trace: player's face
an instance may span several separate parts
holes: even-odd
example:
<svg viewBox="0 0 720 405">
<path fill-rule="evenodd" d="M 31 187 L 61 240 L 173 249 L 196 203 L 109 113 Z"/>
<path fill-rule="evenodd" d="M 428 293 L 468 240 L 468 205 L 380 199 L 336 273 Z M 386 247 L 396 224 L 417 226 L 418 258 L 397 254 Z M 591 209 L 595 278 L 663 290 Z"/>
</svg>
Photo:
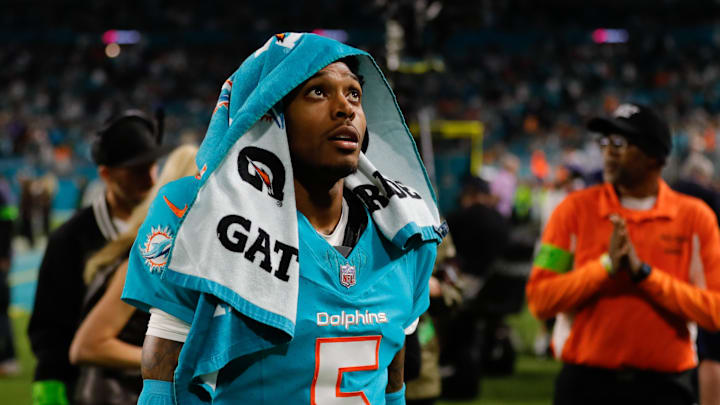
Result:
<svg viewBox="0 0 720 405">
<path fill-rule="evenodd" d="M 631 187 L 640 183 L 644 180 L 654 162 L 652 158 L 648 156 L 638 147 L 628 142 L 626 138 L 620 135 L 613 134 L 602 138 L 600 143 L 603 154 L 604 162 L 603 173 L 605 181 L 615 185 L 621 185 Z"/>
<path fill-rule="evenodd" d="M 294 170 L 312 169 L 321 170 L 327 175 L 342 178 L 356 171 L 361 147 L 366 128 L 366 120 L 362 105 L 362 89 L 359 81 L 344 62 L 335 62 L 322 69 L 298 88 L 294 96 L 285 108 L 288 139 Z"/>
<path fill-rule="evenodd" d="M 118 202 L 127 207 L 132 208 L 142 201 L 155 183 L 157 176 L 157 163 L 155 162 L 149 164 L 145 164 L 127 167 L 106 167 L 104 178 L 107 187 L 115 196 Z"/>
</svg>

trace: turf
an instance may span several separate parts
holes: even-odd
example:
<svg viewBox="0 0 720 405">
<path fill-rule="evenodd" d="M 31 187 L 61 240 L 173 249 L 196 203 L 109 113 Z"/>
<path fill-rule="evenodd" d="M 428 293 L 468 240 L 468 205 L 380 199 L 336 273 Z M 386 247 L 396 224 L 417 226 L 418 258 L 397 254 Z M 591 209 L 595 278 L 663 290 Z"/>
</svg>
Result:
<svg viewBox="0 0 720 405">
<path fill-rule="evenodd" d="M 535 405 L 544 405 L 551 404 L 554 379 L 561 365 L 553 360 L 543 359 L 527 356 L 520 356 L 516 365 L 516 373 L 510 377 L 492 378 L 484 378 L 481 383 L 481 394 L 478 399 L 466 402 L 442 401 L 437 404 L 441 405 L 507 405 L 512 404 Z"/>
<path fill-rule="evenodd" d="M 12 322 L 13 331 L 15 336 L 15 348 L 21 364 L 21 373 L 17 376 L 0 378 L 0 404 L 5 405 L 29 405 L 31 402 L 31 383 L 35 364 L 35 360 L 31 352 L 26 332 L 29 319 L 27 312 L 16 310 L 11 310 L 10 314 Z"/>
</svg>

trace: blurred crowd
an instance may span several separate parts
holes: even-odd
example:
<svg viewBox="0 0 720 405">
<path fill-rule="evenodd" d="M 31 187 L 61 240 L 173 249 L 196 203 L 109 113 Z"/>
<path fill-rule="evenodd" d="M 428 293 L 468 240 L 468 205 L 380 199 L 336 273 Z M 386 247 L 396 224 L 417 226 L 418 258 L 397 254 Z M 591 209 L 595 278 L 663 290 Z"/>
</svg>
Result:
<svg viewBox="0 0 720 405">
<path fill-rule="evenodd" d="M 484 145 L 487 150 L 508 150 L 521 157 L 527 175 L 531 150 L 543 149 L 550 160 L 557 161 L 570 148 L 582 148 L 588 136 L 582 125 L 593 113 L 613 111 L 620 101 L 630 99 L 656 107 L 674 127 L 676 154 L 684 159 L 693 147 L 717 158 L 718 112 L 720 108 L 720 50 L 711 20 L 686 27 L 681 19 L 673 25 L 619 18 L 627 31 L 628 43 L 594 44 L 592 21 L 580 25 L 562 15 L 526 14 L 523 27 L 508 8 L 500 5 L 473 7 L 449 1 L 437 17 L 421 27 L 406 28 L 404 60 L 442 60 L 442 68 L 426 70 L 421 76 L 386 69 L 408 121 L 416 121 L 419 109 L 430 106 L 434 119 L 478 120 L 484 124 Z M 143 2 L 143 13 L 131 14 L 124 7 L 107 2 L 96 2 L 86 8 L 27 10 L 15 6 L 3 25 L 13 40 L 6 39 L 0 50 L 0 62 L 4 67 L 0 75 L 0 157 L 24 158 L 28 164 L 67 173 L 75 165 L 89 162 L 88 138 L 94 127 L 128 105 L 151 111 L 158 107 L 166 108 L 166 131 L 174 140 L 195 141 L 202 139 L 221 83 L 252 49 L 281 26 L 298 31 L 342 27 L 349 42 L 374 54 L 382 67 L 387 63 L 384 36 L 386 18 L 399 19 L 400 8 L 378 1 L 366 7 L 360 17 L 355 9 L 351 18 L 342 2 L 323 2 L 323 19 L 303 13 L 301 6 L 283 3 L 284 12 L 275 14 L 238 5 L 210 2 L 212 11 L 199 12 L 190 4 L 159 1 Z M 114 58 L 106 56 L 101 37 L 105 30 L 132 26 L 142 34 L 139 44 L 121 45 L 121 54 Z"/>
</svg>

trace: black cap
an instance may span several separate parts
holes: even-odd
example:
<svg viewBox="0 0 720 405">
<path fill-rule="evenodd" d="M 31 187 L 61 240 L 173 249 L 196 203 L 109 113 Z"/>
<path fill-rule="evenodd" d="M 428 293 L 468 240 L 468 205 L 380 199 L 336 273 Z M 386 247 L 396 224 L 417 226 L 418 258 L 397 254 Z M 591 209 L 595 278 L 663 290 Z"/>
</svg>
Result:
<svg viewBox="0 0 720 405">
<path fill-rule="evenodd" d="M 476 176 L 468 175 L 463 181 L 463 194 L 473 193 L 486 194 L 490 194 L 491 191 L 489 183 L 485 180 L 481 178 Z"/>
<path fill-rule="evenodd" d="M 166 154 L 173 148 L 169 145 L 161 146 L 162 135 L 152 120 L 140 110 L 128 110 L 118 116 L 113 118 L 102 128 L 98 132 L 93 140 L 91 153 L 94 161 L 97 165 L 103 165 L 113 167 L 125 167 L 151 163 Z"/>
<path fill-rule="evenodd" d="M 664 159 L 669 155 L 672 145 L 671 133 L 668 124 L 649 108 L 643 105 L 627 103 L 619 106 L 613 113 L 611 118 L 595 117 L 588 122 L 587 127 L 590 131 L 606 134 L 616 134 L 624 136 L 631 143 L 637 146 L 648 155 Z"/>
</svg>

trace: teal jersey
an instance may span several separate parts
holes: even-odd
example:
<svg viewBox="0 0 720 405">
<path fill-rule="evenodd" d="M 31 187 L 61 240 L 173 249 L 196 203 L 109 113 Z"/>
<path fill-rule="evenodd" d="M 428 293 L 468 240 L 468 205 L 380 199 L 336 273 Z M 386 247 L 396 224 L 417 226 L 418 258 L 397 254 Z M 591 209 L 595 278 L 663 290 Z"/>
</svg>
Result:
<svg viewBox="0 0 720 405">
<path fill-rule="evenodd" d="M 295 337 L 288 343 L 236 360 L 218 373 L 215 403 L 221 404 L 242 403 L 265 404 L 292 403 L 327 404 L 384 404 L 387 379 L 387 367 L 404 344 L 405 330 L 425 311 L 429 303 L 428 284 L 435 253 L 434 245 L 426 244 L 408 252 L 402 252 L 379 234 L 371 222 L 348 257 L 343 257 L 318 234 L 303 215 L 299 213 L 300 257 L 300 288 Z"/>
<path fill-rule="evenodd" d="M 337 404 L 384 404 L 387 381 L 387 367 L 404 343 L 405 331 L 429 306 L 428 286 L 436 251 L 436 243 L 420 243 L 412 249 L 401 250 L 380 234 L 367 211 L 362 207 L 369 223 L 346 259 L 319 235 L 304 216 L 298 213 L 300 279 L 295 333 L 292 340 L 278 343 L 263 339 L 262 329 L 267 327 L 239 314 L 211 297 L 169 281 L 166 272 L 148 271 L 147 258 L 136 245 L 132 253 L 123 299 L 145 310 L 155 307 L 193 324 L 177 369 L 217 371 L 194 377 L 191 383 L 204 388 L 214 404 L 250 403 L 255 404 L 306 403 L 322 405 Z M 215 312 L 212 324 L 203 329 L 193 323 L 196 313 L 208 301 Z M 184 180 L 172 184 L 160 192 L 181 201 Z M 176 387 L 179 404 L 184 404 L 185 392 L 196 391 Z M 151 209 L 151 213 L 159 212 L 152 223 L 164 223 L 163 210 Z M 221 323 L 226 319 L 241 319 L 240 326 Z M 239 345 L 254 347 L 258 350 L 234 350 Z M 213 335 L 207 338 L 199 338 L 198 334 Z"/>
</svg>

